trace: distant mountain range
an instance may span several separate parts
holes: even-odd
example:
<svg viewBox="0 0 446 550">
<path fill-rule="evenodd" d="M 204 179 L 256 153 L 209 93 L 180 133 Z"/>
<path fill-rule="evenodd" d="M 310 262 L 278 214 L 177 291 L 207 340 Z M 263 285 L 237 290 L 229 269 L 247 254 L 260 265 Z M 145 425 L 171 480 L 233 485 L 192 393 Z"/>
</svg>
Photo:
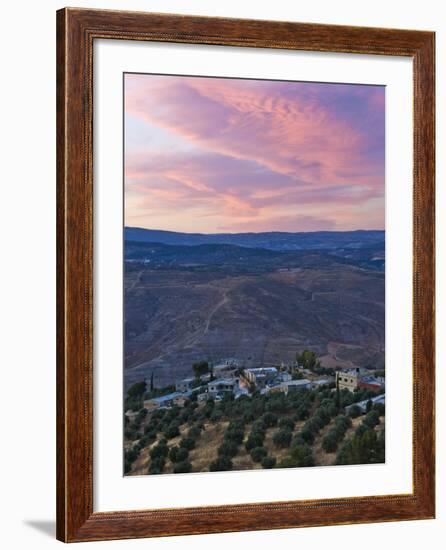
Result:
<svg viewBox="0 0 446 550">
<path fill-rule="evenodd" d="M 186 233 L 130 227 L 126 227 L 124 235 L 126 241 L 131 241 L 157 243 L 171 245 L 190 246 L 212 244 L 221 244 L 252 248 L 260 248 L 279 251 L 314 250 L 360 249 L 376 247 L 384 249 L 385 237 L 385 232 L 380 230 L 362 230 L 341 232 L 335 231 L 305 232 L 272 232 L 250 233 L 222 233 L 214 234 Z"/>
<path fill-rule="evenodd" d="M 276 232 L 260 233 L 220 234 L 191 234 L 133 228 L 125 228 L 125 259 L 129 262 L 138 262 L 154 268 L 167 267 L 186 267 L 213 266 L 223 269 L 261 270 L 261 271 L 295 267 L 320 268 L 331 266 L 335 264 L 348 264 L 363 268 L 383 270 L 385 263 L 385 235 L 383 231 L 326 232 L 302 233 L 282 233 Z"/>
</svg>

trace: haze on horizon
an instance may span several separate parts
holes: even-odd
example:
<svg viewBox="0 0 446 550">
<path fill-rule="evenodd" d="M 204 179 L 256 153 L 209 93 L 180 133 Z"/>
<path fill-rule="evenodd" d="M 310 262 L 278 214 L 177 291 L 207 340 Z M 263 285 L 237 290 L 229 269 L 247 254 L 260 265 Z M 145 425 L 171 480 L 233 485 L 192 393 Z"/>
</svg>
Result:
<svg viewBox="0 0 446 550">
<path fill-rule="evenodd" d="M 321 231 L 382 230 L 384 226 L 385 111 L 385 88 L 380 86 L 270 81 L 135 74 L 125 74 L 125 226 L 190 233 L 300 232 Z"/>
<path fill-rule="evenodd" d="M 125 225 L 125 230 L 144 230 L 156 232 L 166 232 L 181 233 L 187 235 L 192 235 L 197 234 L 213 236 L 214 235 L 227 234 L 231 235 L 250 234 L 259 235 L 257 234 L 272 233 L 282 233 L 286 234 L 303 233 L 332 232 L 336 233 L 341 232 L 361 232 L 384 231 L 384 229 L 372 229 L 362 228 L 345 230 L 329 229 L 301 231 L 282 231 L 278 230 L 256 231 L 220 231 L 216 232 L 190 231 L 178 231 L 155 227 L 129 226 Z"/>
</svg>

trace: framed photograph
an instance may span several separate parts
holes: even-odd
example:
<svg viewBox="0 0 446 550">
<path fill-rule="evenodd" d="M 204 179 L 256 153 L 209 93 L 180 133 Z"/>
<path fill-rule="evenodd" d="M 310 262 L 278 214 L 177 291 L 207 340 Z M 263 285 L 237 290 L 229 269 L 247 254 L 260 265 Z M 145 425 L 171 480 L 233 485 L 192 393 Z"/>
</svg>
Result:
<svg viewBox="0 0 446 550">
<path fill-rule="evenodd" d="M 57 14 L 58 280 L 57 419 L 57 538 L 69 542 L 433 518 L 435 506 L 434 443 L 434 32 L 414 31 L 63 8 Z"/>
</svg>

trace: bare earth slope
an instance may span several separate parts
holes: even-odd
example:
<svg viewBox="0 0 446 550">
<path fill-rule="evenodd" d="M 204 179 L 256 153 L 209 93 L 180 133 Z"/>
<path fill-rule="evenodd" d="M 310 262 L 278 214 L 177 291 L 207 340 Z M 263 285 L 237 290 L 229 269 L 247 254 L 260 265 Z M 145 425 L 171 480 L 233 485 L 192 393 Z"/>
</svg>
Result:
<svg viewBox="0 0 446 550">
<path fill-rule="evenodd" d="M 384 274 L 381 270 L 368 269 L 340 259 L 333 260 L 321 254 L 321 261 L 315 261 L 314 255 L 306 257 L 279 257 L 280 262 L 267 254 L 265 264 L 254 255 L 248 262 L 221 259 L 221 250 L 216 261 L 203 262 L 195 255 L 190 265 L 186 260 L 179 261 L 164 252 L 162 257 L 157 253 L 148 261 L 142 256 L 126 262 L 125 277 L 125 373 L 126 385 L 147 377 L 154 371 L 156 385 L 167 384 L 184 375 L 190 375 L 192 362 L 203 359 L 215 361 L 234 356 L 249 365 L 270 365 L 293 360 L 297 351 L 309 348 L 322 355 L 330 366 L 337 361 L 344 366 L 351 359 L 358 365 L 372 364 L 375 368 L 384 365 Z M 206 250 L 206 259 L 213 256 Z"/>
</svg>

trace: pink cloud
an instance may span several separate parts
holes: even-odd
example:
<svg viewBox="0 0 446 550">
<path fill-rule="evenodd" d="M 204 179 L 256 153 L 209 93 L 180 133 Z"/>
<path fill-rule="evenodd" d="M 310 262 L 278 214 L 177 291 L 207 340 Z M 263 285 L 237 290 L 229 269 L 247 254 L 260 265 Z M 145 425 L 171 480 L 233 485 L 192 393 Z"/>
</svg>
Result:
<svg viewBox="0 0 446 550">
<path fill-rule="evenodd" d="M 203 204 L 203 216 L 216 210 L 234 219 L 233 224 L 251 223 L 245 219 L 268 215 L 271 221 L 288 220 L 287 215 L 270 215 L 274 210 L 311 204 L 327 211 L 327 203 L 353 207 L 365 204 L 370 200 L 383 197 L 384 190 L 383 109 L 383 89 L 358 86 L 334 86 L 329 93 L 322 85 L 225 79 L 136 75 L 126 75 L 125 113 L 180 137 L 194 146 L 194 151 L 187 153 L 148 150 L 144 155 L 127 151 L 125 164 L 126 192 L 140 195 L 140 205 L 150 206 L 150 201 L 162 200 L 170 207 L 195 208 L 198 203 Z M 338 220 L 328 222 L 341 225 L 348 217 L 345 211 Z M 318 216 L 308 216 L 320 222 Z"/>
</svg>

